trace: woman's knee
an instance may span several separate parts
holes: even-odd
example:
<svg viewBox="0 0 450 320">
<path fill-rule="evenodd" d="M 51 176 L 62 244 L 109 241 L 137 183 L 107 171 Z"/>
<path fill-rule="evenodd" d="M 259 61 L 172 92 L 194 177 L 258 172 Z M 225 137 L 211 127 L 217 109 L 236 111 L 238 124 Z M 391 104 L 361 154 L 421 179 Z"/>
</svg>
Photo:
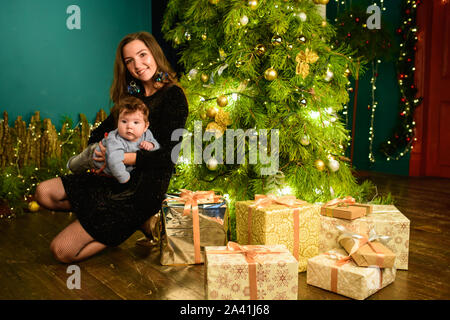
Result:
<svg viewBox="0 0 450 320">
<path fill-rule="evenodd" d="M 37 185 L 34 197 L 37 202 L 41 205 L 49 209 L 53 209 L 56 201 L 64 199 L 65 191 L 61 181 L 58 181 L 59 177 L 54 179 L 46 180 Z"/>
<path fill-rule="evenodd" d="M 75 257 L 71 254 L 69 250 L 67 250 L 67 247 L 62 244 L 61 243 L 57 238 L 55 238 L 50 245 L 50 249 L 55 259 L 63 263 L 70 263 L 74 261 Z"/>
</svg>

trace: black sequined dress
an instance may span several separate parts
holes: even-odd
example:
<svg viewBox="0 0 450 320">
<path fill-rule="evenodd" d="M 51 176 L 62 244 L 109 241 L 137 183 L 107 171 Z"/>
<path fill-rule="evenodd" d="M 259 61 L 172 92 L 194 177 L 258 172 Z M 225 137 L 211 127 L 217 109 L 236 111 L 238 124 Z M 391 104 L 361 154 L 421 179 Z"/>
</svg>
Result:
<svg viewBox="0 0 450 320">
<path fill-rule="evenodd" d="M 61 177 L 62 181 L 73 211 L 83 227 L 94 239 L 108 246 L 117 246 L 128 238 L 151 216 L 158 212 L 167 189 L 174 169 L 174 164 L 171 159 L 172 148 L 180 142 L 171 140 L 172 131 L 179 128 L 184 128 L 188 113 L 188 104 L 182 89 L 175 85 L 171 85 L 161 89 L 151 96 L 147 97 L 140 97 L 150 110 L 149 114 L 150 130 L 162 147 L 155 151 L 149 151 L 141 150 L 137 152 L 135 168 L 131 173 L 130 181 L 121 185 L 115 178 L 89 173 L 65 175 Z M 104 133 L 115 129 L 114 117 L 110 114 L 92 133 L 89 140 L 89 144 L 98 142 L 104 137 Z"/>
</svg>

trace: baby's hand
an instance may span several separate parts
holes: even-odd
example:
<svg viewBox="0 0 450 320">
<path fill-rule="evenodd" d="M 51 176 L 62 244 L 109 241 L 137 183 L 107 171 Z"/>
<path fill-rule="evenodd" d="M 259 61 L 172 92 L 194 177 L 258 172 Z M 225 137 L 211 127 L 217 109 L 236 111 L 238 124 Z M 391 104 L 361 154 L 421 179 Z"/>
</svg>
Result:
<svg viewBox="0 0 450 320">
<path fill-rule="evenodd" d="M 149 151 L 153 149 L 154 148 L 154 144 L 148 141 L 142 141 L 139 146 L 142 149 Z"/>
</svg>

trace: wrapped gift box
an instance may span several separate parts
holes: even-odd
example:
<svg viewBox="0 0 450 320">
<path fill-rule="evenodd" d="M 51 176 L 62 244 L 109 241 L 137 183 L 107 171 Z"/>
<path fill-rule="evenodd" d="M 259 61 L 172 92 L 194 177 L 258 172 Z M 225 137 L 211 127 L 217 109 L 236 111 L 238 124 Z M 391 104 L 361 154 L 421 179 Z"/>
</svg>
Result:
<svg viewBox="0 0 450 320">
<path fill-rule="evenodd" d="M 355 203 L 356 204 L 343 205 L 323 206 L 321 209 L 321 214 L 325 216 L 351 220 L 364 216 L 372 212 L 372 205 Z"/>
<path fill-rule="evenodd" d="M 226 228 L 226 221 L 228 217 L 228 208 L 225 199 L 210 192 L 203 191 L 194 193 L 189 191 L 185 200 L 181 199 L 184 195 L 173 197 L 163 202 L 161 213 L 162 230 L 160 243 L 161 253 L 160 261 L 162 265 L 199 264 L 204 262 L 204 257 L 203 252 L 205 246 L 214 246 L 225 245 L 227 241 Z M 194 204 L 191 198 L 195 198 L 199 212 L 194 213 Z"/>
<path fill-rule="evenodd" d="M 236 243 L 229 242 L 227 246 L 205 247 L 205 264 L 206 268 L 205 275 L 205 282 L 206 299 L 214 300 L 297 300 L 298 296 L 298 262 L 284 245 L 258 246 L 251 245 L 245 246 L 241 246 Z"/>
<path fill-rule="evenodd" d="M 307 284 L 311 285 L 349 297 L 353 299 L 361 300 L 365 299 L 376 292 L 385 287 L 394 281 L 396 276 L 396 268 L 360 267 L 351 260 L 345 260 L 346 252 L 342 249 L 335 249 L 319 255 L 308 260 L 307 269 Z"/>
<path fill-rule="evenodd" d="M 344 238 L 339 240 L 339 243 L 352 258 L 358 266 L 363 267 L 373 266 L 377 266 L 381 268 L 390 268 L 394 267 L 395 259 L 395 254 L 381 243 L 382 242 L 377 241 L 373 241 L 369 243 L 366 243 L 354 250 L 354 243 L 353 239 Z"/>
<path fill-rule="evenodd" d="M 296 207 L 298 215 L 292 207 L 279 204 L 271 204 L 262 208 L 250 207 L 255 204 L 255 200 L 236 202 L 236 227 L 237 241 L 241 244 L 260 244 L 269 245 L 282 244 L 286 246 L 298 261 L 299 272 L 306 272 L 307 259 L 318 254 L 318 240 L 320 228 L 320 206 L 301 201 L 302 204 Z"/>
<path fill-rule="evenodd" d="M 349 220 L 323 216 L 320 217 L 321 228 L 319 238 L 319 252 L 325 252 L 335 248 L 340 248 L 338 241 L 340 233 L 336 227 L 340 225 L 356 233 L 363 234 L 368 234 L 372 227 L 377 234 L 389 236 L 390 240 L 385 242 L 385 246 L 391 250 L 396 255 L 395 262 L 396 269 L 408 270 L 409 242 L 410 222 L 394 205 L 373 205 L 372 213 L 360 218 L 353 220 Z"/>
</svg>

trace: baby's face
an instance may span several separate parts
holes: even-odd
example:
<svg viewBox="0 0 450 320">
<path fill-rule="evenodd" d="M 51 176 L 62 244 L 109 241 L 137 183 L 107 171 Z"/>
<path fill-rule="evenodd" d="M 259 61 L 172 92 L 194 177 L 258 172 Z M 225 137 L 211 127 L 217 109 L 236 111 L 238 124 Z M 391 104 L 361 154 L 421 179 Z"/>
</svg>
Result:
<svg viewBox="0 0 450 320">
<path fill-rule="evenodd" d="M 118 132 L 120 136 L 130 141 L 134 142 L 138 140 L 142 135 L 148 127 L 148 122 L 144 120 L 144 116 L 142 112 L 138 111 L 131 113 L 126 113 L 122 111 L 119 116 L 118 125 Z"/>
</svg>

